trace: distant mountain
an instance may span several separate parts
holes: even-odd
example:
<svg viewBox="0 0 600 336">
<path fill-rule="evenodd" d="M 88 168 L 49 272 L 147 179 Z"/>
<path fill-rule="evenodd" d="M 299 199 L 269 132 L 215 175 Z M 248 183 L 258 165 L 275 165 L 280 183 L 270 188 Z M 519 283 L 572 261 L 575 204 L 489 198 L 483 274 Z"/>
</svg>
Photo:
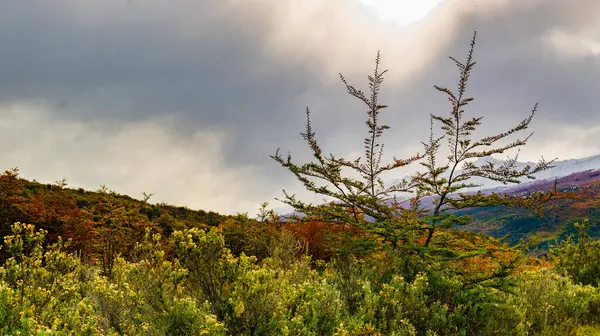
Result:
<svg viewBox="0 0 600 336">
<path fill-rule="evenodd" d="M 554 241 L 564 239 L 567 235 L 575 233 L 573 224 L 586 218 L 590 220 L 591 236 L 600 238 L 600 186 L 596 185 L 586 192 L 583 200 L 559 200 L 550 205 L 542 217 L 530 209 L 510 208 L 503 206 L 457 210 L 458 214 L 472 216 L 472 223 L 461 228 L 465 230 L 484 233 L 496 238 L 505 237 L 510 244 L 515 244 L 524 239 L 535 239 L 537 243 L 533 250 L 543 254 Z M 535 180 L 520 179 L 524 182 L 518 184 L 504 185 L 493 182 L 482 182 L 483 187 L 470 189 L 470 192 L 494 193 L 505 193 L 511 195 L 525 195 L 535 192 L 550 190 L 556 187 L 560 191 L 576 191 L 588 186 L 600 180 L 600 155 L 585 158 L 553 162 L 553 168 L 538 173 Z M 520 168 L 534 163 L 517 163 Z M 488 161 L 480 160 L 477 164 L 484 164 Z M 493 159 L 497 164 L 502 161 Z M 474 179 L 473 183 L 480 183 Z M 428 204 L 426 199 L 423 204 Z"/>
<path fill-rule="evenodd" d="M 508 208 L 503 206 L 460 210 L 460 214 L 469 215 L 473 218 L 473 222 L 462 229 L 477 232 L 481 232 L 498 238 L 508 235 L 508 243 L 517 243 L 523 238 L 535 238 L 539 240 L 538 248 L 544 250 L 556 239 L 561 239 L 569 234 L 574 233 L 573 224 L 586 218 L 590 220 L 591 231 L 593 236 L 600 237 L 600 185 L 588 190 L 583 200 L 566 200 L 556 201 L 542 217 L 531 210 L 524 209 Z M 554 167 L 536 174 L 536 179 L 532 180 L 525 178 L 521 179 L 522 183 L 506 185 L 476 177 L 470 181 L 482 186 L 477 188 L 472 188 L 467 192 L 481 192 L 487 194 L 494 192 L 515 195 L 523 195 L 535 192 L 554 189 L 556 182 L 556 188 L 560 191 L 573 191 L 590 185 L 600 179 L 600 155 L 585 158 L 557 161 L 552 164 Z M 486 158 L 477 160 L 475 165 L 482 165 L 488 162 L 502 163 L 502 159 Z M 536 164 L 531 162 L 518 162 L 518 168 Z M 431 204 L 432 198 L 426 198 L 422 201 L 424 208 Z M 292 216 L 288 214 L 283 217 Z"/>
<path fill-rule="evenodd" d="M 501 189 L 501 192 L 513 195 L 525 195 L 530 193 L 553 189 L 556 185 L 557 191 L 585 191 L 583 200 L 558 200 L 551 203 L 542 217 L 531 210 L 514 208 L 508 208 L 503 206 L 460 210 L 458 214 L 471 216 L 474 222 L 466 226 L 465 230 L 484 233 L 496 237 L 502 237 L 508 234 L 508 242 L 517 243 L 523 238 L 531 238 L 535 237 L 539 239 L 539 248 L 544 249 L 555 239 L 562 239 L 567 235 L 575 232 L 573 224 L 586 218 L 589 219 L 593 236 L 600 237 L 600 185 L 592 183 L 600 181 L 600 169 L 590 169 L 554 179 L 546 179 Z M 481 192 L 488 192 L 491 190 L 484 190 Z"/>
<path fill-rule="evenodd" d="M 568 176 L 572 174 L 592 170 L 596 170 L 600 169 L 600 155 L 585 158 L 557 161 L 552 164 L 553 168 L 548 169 L 535 174 L 536 180 L 531 180 L 524 177 L 520 179 L 521 183 L 517 185 L 503 185 L 500 183 L 479 178 L 472 179 L 472 183 L 482 184 L 482 186 L 476 189 L 490 191 L 499 191 L 505 189 L 511 189 L 517 186 L 521 187 L 526 185 L 537 184 L 541 181 L 554 181 L 555 178 L 560 178 Z M 490 161 L 499 164 L 504 161 L 493 158 L 484 158 L 476 161 L 476 165 L 480 166 Z M 522 169 L 527 165 L 534 166 L 535 162 L 519 162 L 516 167 Z"/>
<path fill-rule="evenodd" d="M 521 183 L 505 185 L 499 182 L 477 177 L 471 179 L 469 182 L 480 185 L 479 187 L 464 189 L 469 192 L 482 192 L 487 194 L 495 192 L 518 193 L 528 189 L 535 190 L 540 190 L 545 188 L 554 187 L 554 179 L 559 179 L 576 173 L 580 173 L 597 170 L 600 170 L 600 155 L 596 155 L 584 158 L 565 160 L 552 163 L 553 168 L 548 169 L 535 174 L 536 179 L 532 180 L 525 177 L 521 178 Z M 490 156 L 485 158 L 481 158 L 475 161 L 476 166 L 481 166 L 490 162 L 497 164 L 505 162 Z M 528 165 L 532 166 L 537 163 L 532 162 L 517 162 L 517 169 L 521 169 Z M 590 174 L 585 178 L 594 180 L 596 175 Z M 395 179 L 390 182 L 390 184 L 400 181 L 402 179 Z M 286 213 L 285 218 L 293 214 L 291 213 Z M 573 177 L 573 179 L 582 178 L 581 176 Z M 566 183 L 564 179 L 560 183 Z M 424 206 L 428 202 L 424 200 Z M 287 208 L 280 208 L 282 210 Z"/>
<path fill-rule="evenodd" d="M 560 161 L 556 161 L 552 163 L 553 168 L 548 169 L 535 174 L 536 179 L 532 180 L 525 177 L 520 178 L 521 183 L 516 184 L 520 186 L 537 183 L 542 180 L 552 180 L 570 175 L 574 173 L 600 169 L 600 155 L 593 156 L 580 159 L 573 159 Z M 501 183 L 483 178 L 475 177 L 468 181 L 481 186 L 468 189 L 470 191 L 484 191 L 488 192 L 499 191 L 508 188 L 513 188 L 515 184 L 505 185 Z M 474 162 L 476 166 L 482 166 L 490 162 L 497 164 L 501 164 L 506 161 L 497 159 L 493 157 L 487 157 L 485 158 L 480 158 Z M 537 163 L 534 162 L 517 162 L 516 169 L 522 169 L 528 165 L 533 166 Z M 399 179 L 391 182 L 392 183 L 399 181 Z M 460 169 L 457 173 L 461 173 Z"/>
</svg>

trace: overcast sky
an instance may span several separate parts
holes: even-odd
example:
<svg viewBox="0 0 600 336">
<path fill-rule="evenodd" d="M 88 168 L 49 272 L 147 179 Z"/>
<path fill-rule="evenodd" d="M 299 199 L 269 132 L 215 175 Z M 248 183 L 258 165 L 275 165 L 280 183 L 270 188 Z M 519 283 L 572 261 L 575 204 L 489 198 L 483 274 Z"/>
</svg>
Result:
<svg viewBox="0 0 600 336">
<path fill-rule="evenodd" d="M 263 200 L 281 206 L 273 197 L 281 197 L 283 188 L 308 200 L 321 200 L 306 193 L 292 175 L 268 157 L 279 147 L 301 161 L 311 157 L 299 134 L 304 128 L 304 107 L 311 107 L 313 125 L 324 151 L 352 158 L 363 148 L 365 112 L 359 102 L 347 95 L 337 73 L 342 72 L 352 84 L 365 88 L 377 50 L 381 50 L 383 68 L 389 69 L 381 98 L 390 107 L 382 112 L 381 120 L 392 127 L 384 137 L 388 157 L 413 155 L 428 137 L 429 113 L 442 114 L 449 112 L 446 97 L 434 90 L 433 84 L 455 88 L 458 72 L 448 57 L 465 58 L 473 30 L 479 31 L 474 60 L 478 62 L 471 78 L 469 94 L 476 98 L 467 113 L 484 116 L 482 132 L 495 133 L 518 123 L 539 100 L 539 112 L 532 125 L 535 134 L 520 156 L 524 160 L 577 158 L 600 154 L 600 0 L 445 0 L 422 20 L 406 27 L 382 20 L 356 0 L 185 0 L 15 1 L 0 4 L 0 138 L 2 170 L 19 166 L 22 177 L 49 183 L 66 177 L 69 186 L 96 189 L 102 184 L 118 192 L 139 198 L 142 191 L 156 193 L 152 200 L 229 214 L 248 212 L 253 216 Z"/>
</svg>

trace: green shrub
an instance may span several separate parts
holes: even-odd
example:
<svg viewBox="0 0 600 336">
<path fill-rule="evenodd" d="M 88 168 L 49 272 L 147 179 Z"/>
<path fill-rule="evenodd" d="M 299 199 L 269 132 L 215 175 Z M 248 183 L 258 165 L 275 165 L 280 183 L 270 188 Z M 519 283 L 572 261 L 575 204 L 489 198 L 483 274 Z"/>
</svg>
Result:
<svg viewBox="0 0 600 336">
<path fill-rule="evenodd" d="M 221 321 L 225 316 L 225 312 L 229 309 L 225 292 L 236 276 L 241 267 L 249 266 L 253 261 L 243 256 L 239 258 L 246 263 L 240 263 L 238 259 L 233 257 L 230 251 L 225 245 L 223 236 L 213 228 L 206 232 L 201 229 L 194 228 L 187 230 L 173 232 L 171 237 L 174 255 L 188 271 L 185 285 L 188 292 L 198 303 L 207 300 L 211 305 L 213 311 Z"/>
<path fill-rule="evenodd" d="M 510 304 L 520 308 L 524 313 L 523 323 L 530 334 L 543 335 L 566 335 L 570 333 L 582 324 L 596 323 L 600 321 L 600 291 L 592 286 L 576 284 L 568 277 L 560 275 L 549 269 L 544 269 L 539 271 L 527 272 L 520 276 L 517 295 L 510 296 Z"/>
<path fill-rule="evenodd" d="M 227 331 L 222 323 L 218 322 L 215 315 L 211 314 L 211 307 L 207 303 L 199 307 L 194 300 L 187 298 L 180 300 L 175 300 L 172 305 L 168 310 L 167 314 L 162 317 L 161 321 L 164 326 L 164 333 L 161 335 L 170 336 L 208 335 L 215 336 L 228 335 Z"/>
<path fill-rule="evenodd" d="M 558 245 L 551 248 L 551 255 L 554 260 L 555 267 L 558 271 L 568 275 L 577 283 L 598 286 L 600 281 L 600 240 L 595 240 L 589 236 L 589 222 L 586 218 L 582 223 L 575 223 L 574 226 L 577 231 L 577 236 L 570 235 Z"/>
<path fill-rule="evenodd" d="M 61 239 L 44 249 L 42 245 L 47 233 L 44 229 L 36 232 L 33 225 L 16 223 L 12 227 L 12 235 L 4 237 L 4 245 L 10 256 L 0 269 L 0 311 L 1 331 L 5 334 L 36 334 L 40 332 L 53 332 L 83 335 L 98 335 L 99 331 L 91 301 L 85 294 L 85 284 L 81 283 L 79 277 L 82 271 L 82 265 L 77 257 L 64 251 L 65 245 Z"/>
<path fill-rule="evenodd" d="M 335 288 L 324 279 L 319 280 L 315 280 L 293 285 L 288 294 L 291 299 L 291 303 L 288 309 L 288 329 L 291 335 L 332 335 L 339 326 L 342 320 L 343 312 L 343 303 L 341 299 L 340 294 Z"/>
</svg>

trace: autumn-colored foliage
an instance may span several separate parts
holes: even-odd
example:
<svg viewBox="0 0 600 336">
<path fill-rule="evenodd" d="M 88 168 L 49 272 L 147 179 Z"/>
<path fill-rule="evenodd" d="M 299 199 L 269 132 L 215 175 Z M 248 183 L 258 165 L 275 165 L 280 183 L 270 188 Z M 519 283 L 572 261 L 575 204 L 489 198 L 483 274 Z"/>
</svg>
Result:
<svg viewBox="0 0 600 336">
<path fill-rule="evenodd" d="M 23 208 L 25 201 L 23 194 L 24 187 L 23 182 L 18 179 L 18 168 L 5 171 L 0 177 L 0 235 L 4 236 L 10 232 L 10 228 L 13 223 L 16 222 L 25 215 Z"/>
</svg>

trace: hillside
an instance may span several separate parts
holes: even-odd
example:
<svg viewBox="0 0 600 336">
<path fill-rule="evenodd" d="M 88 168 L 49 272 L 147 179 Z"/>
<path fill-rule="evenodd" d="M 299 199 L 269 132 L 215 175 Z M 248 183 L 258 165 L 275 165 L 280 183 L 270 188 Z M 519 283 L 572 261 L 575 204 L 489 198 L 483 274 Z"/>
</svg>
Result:
<svg viewBox="0 0 600 336">
<path fill-rule="evenodd" d="M 31 330 L 21 326 L 30 321 L 66 321 L 61 328 L 91 335 L 111 334 L 111 330 L 123 330 L 122 334 L 134 335 L 143 325 L 164 331 L 163 335 L 190 335 L 201 329 L 208 334 L 265 334 L 245 332 L 262 326 L 263 330 L 303 330 L 306 324 L 294 322 L 309 320 L 318 333 L 330 335 L 346 327 L 356 335 L 392 333 L 400 322 L 415 336 L 417 330 L 440 330 L 440 334 L 478 335 L 477 330 L 497 330 L 495 323 L 511 329 L 513 334 L 540 334 L 540 330 L 552 330 L 550 334 L 563 334 L 569 331 L 596 332 L 597 288 L 580 284 L 549 269 L 547 260 L 520 256 L 519 252 L 488 236 L 466 231 L 448 230 L 437 232 L 439 241 L 432 245 L 433 256 L 444 260 L 450 251 L 462 257 L 440 263 L 420 259 L 415 252 L 395 254 L 382 247 L 377 239 L 349 226 L 315 221 L 283 223 L 265 209 L 266 222 L 258 222 L 243 215 L 231 216 L 163 204 L 152 204 L 102 188 L 97 191 L 67 188 L 63 183 L 48 185 L 19 178 L 16 171 L 6 171 L 0 178 L 0 213 L 2 236 L 8 237 L 2 252 L 4 287 L 0 287 L 0 294 L 18 299 L 19 280 L 10 274 L 41 274 L 33 286 L 22 287 L 23 305 L 16 299 L 8 306 L 0 300 L 0 310 L 9 311 L 0 320 L 10 330 Z M 577 216 L 596 215 L 599 208 L 600 187 L 594 186 L 585 200 L 553 204 L 544 218 L 519 210 L 496 207 L 470 212 L 480 225 L 467 226 L 468 230 L 498 236 L 510 231 L 514 235 L 528 236 L 533 232 L 545 233 L 546 241 L 572 231 L 572 227 L 559 224 Z M 599 171 L 588 171 L 561 178 L 556 185 L 561 190 L 581 189 L 596 181 Z M 14 260 L 22 251 L 15 247 L 15 241 L 26 241 L 30 249 L 24 272 Z M 515 188 L 511 191 L 521 194 L 555 185 L 547 180 Z M 50 243 L 56 242 L 58 236 L 74 239 L 68 254 Z M 35 230 L 46 229 L 49 233 L 42 246 L 43 232 L 36 236 L 32 226 L 11 225 L 17 221 L 35 224 Z M 553 302 L 556 308 L 550 319 L 542 317 L 546 302 Z M 36 304 L 44 314 L 18 313 Z M 142 233 L 147 229 L 161 233 L 152 241 Z M 370 321 L 382 320 L 392 325 L 363 323 L 363 319 Z M 440 317 L 440 323 L 427 322 L 433 313 Z M 492 252 L 490 256 L 478 254 L 483 246 Z M 272 306 L 277 306 L 283 313 L 271 314 Z M 47 305 L 37 299 L 48 294 Z M 201 230 L 212 226 L 218 226 L 220 230 Z M 540 292 L 539 282 L 549 289 Z"/>
<path fill-rule="evenodd" d="M 589 218 L 592 237 L 600 237 L 600 170 L 600 155 L 584 158 L 553 162 L 553 168 L 538 173 L 535 180 L 521 179 L 521 183 L 513 185 L 503 185 L 493 181 L 474 178 L 473 182 L 482 186 L 469 189 L 470 193 L 480 192 L 484 194 L 498 193 L 514 196 L 523 196 L 536 192 L 551 191 L 556 187 L 559 192 L 582 192 L 586 189 L 580 200 L 568 199 L 556 200 L 546 206 L 542 215 L 532 210 L 520 208 L 510 208 L 503 206 L 459 210 L 457 214 L 473 216 L 472 223 L 459 229 L 481 233 L 497 238 L 506 238 L 508 243 L 515 244 L 524 239 L 537 240 L 534 249 L 547 250 L 548 246 L 557 239 L 561 240 L 568 235 L 575 232 L 573 224 L 585 218 Z M 501 160 L 489 157 L 477 161 L 476 165 L 482 165 L 491 161 L 497 164 L 502 164 Z M 434 197 L 424 197 L 421 204 L 425 208 L 430 208 Z M 516 166 L 520 169 L 534 163 L 528 162 L 519 162 Z M 300 213 L 288 213 L 283 217 L 290 217 L 294 215 L 302 217 Z"/>
<path fill-rule="evenodd" d="M 59 236 L 72 239 L 74 248 L 84 254 L 94 258 L 99 256 L 113 237 L 120 237 L 118 242 L 125 251 L 142 236 L 146 228 L 151 228 L 168 234 L 174 230 L 187 228 L 217 226 L 223 222 L 227 217 L 211 211 L 197 210 L 165 204 L 150 204 L 146 201 L 138 200 L 126 195 L 120 195 L 104 187 L 96 191 L 88 191 L 81 188 L 75 189 L 67 188 L 63 181 L 52 184 L 44 184 L 20 178 L 17 169 L 12 169 L 0 175 L 0 238 L 10 233 L 10 226 L 16 222 L 27 223 L 48 231 L 48 238 L 53 239 Z"/>
<path fill-rule="evenodd" d="M 507 241 L 513 245 L 522 239 L 533 238 L 540 240 L 536 248 L 545 249 L 557 239 L 561 240 L 568 235 L 575 232 L 573 224 L 588 217 L 590 224 L 590 233 L 592 237 L 600 237 L 600 175 L 600 170 L 589 170 L 571 174 L 554 180 L 546 179 L 502 189 L 501 192 L 516 196 L 525 195 L 535 192 L 552 190 L 556 186 L 557 190 L 563 192 L 573 191 L 582 193 L 581 199 L 565 199 L 554 201 L 544 207 L 543 215 L 538 214 L 531 210 L 515 208 L 508 208 L 504 206 L 461 210 L 456 213 L 473 216 L 473 223 L 464 227 L 465 230 L 484 233 L 494 237 L 502 237 L 507 235 Z M 488 189 L 481 192 L 490 192 Z"/>
</svg>

